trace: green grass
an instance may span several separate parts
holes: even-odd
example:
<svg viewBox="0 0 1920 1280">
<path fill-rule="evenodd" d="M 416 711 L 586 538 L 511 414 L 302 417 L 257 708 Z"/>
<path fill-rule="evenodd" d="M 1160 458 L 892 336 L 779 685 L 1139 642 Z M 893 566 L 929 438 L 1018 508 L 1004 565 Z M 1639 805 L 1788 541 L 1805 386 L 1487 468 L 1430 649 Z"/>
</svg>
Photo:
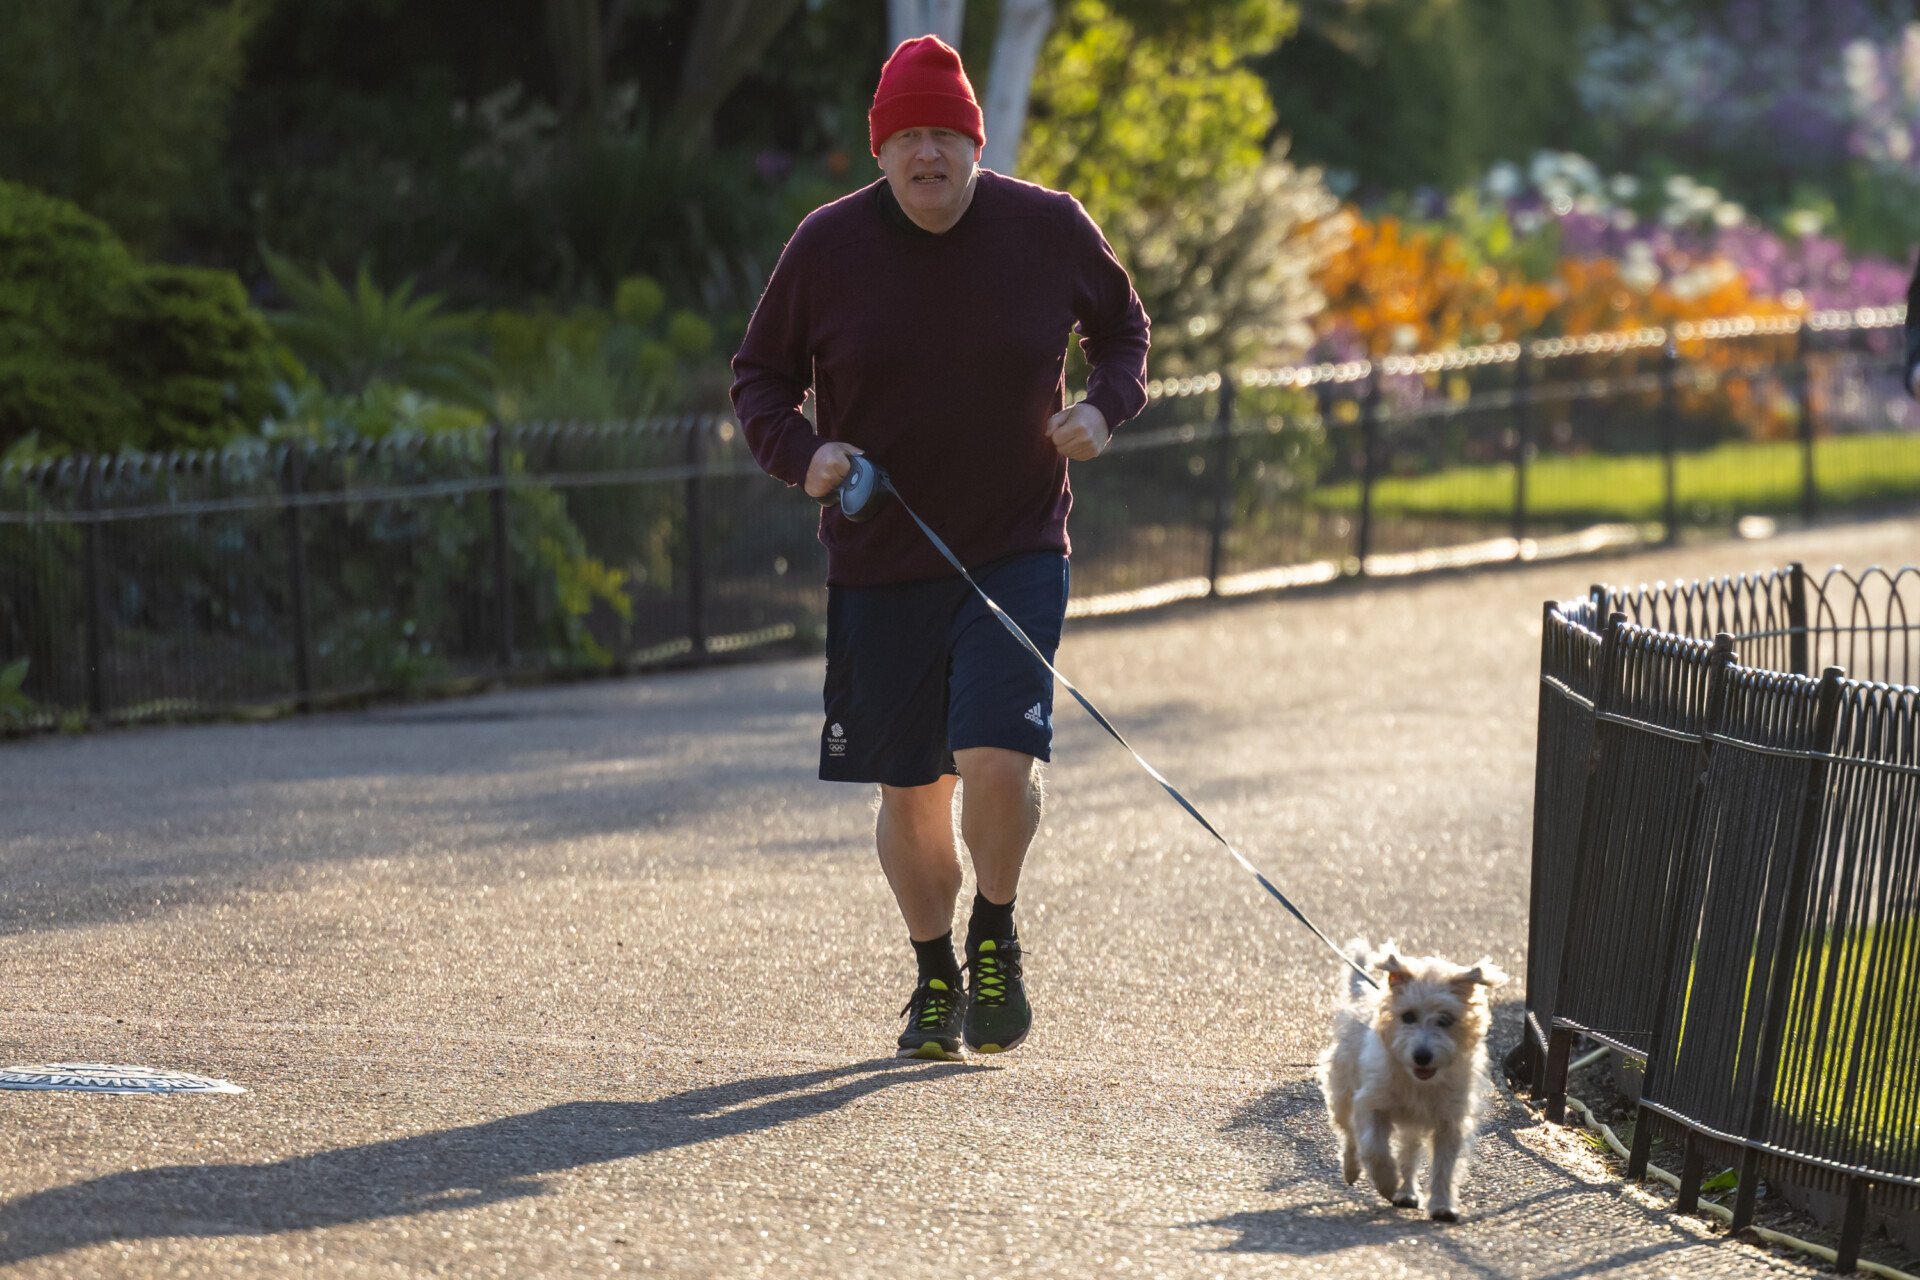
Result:
<svg viewBox="0 0 1920 1280">
<path fill-rule="evenodd" d="M 1664 472 L 1659 453 L 1620 455 L 1548 456 L 1529 467 L 1527 505 L 1530 518 L 1553 521 L 1659 520 L 1664 509 Z M 1795 441 L 1726 444 L 1676 457 L 1676 492 L 1682 519 L 1737 514 L 1798 511 L 1801 499 L 1801 446 Z M 1818 442 L 1814 462 L 1821 506 L 1828 508 L 1862 507 L 1920 497 L 1920 434 L 1886 434 L 1830 438 Z M 1515 469 L 1509 463 L 1456 467 L 1423 476 L 1387 476 L 1376 482 L 1373 499 L 1375 515 L 1500 521 L 1512 515 Z M 1358 481 L 1317 488 L 1309 501 L 1328 510 L 1351 510 L 1359 505 Z"/>
<path fill-rule="evenodd" d="M 1836 1012 L 1831 1026 L 1842 1033 L 1817 1046 L 1808 1027 L 1789 1025 L 1773 1093 L 1777 1112 L 1897 1161 L 1920 1140 L 1905 1118 L 1920 1113 L 1920 1080 L 1901 1072 L 1893 1052 L 1861 1053 L 1868 1042 L 1883 1050 L 1885 1037 L 1901 1038 L 1913 1052 L 1914 1034 L 1907 1015 L 1887 1012 L 1920 1006 L 1920 921 L 1905 918 L 1885 923 L 1832 930 L 1802 944 L 1794 969 L 1794 1008 L 1811 1009 L 1827 998 Z M 1761 992 L 1755 987 L 1757 957 L 1751 956 L 1744 977 L 1743 1017 L 1759 1018 Z M 1863 1036 L 1850 1036 L 1869 1000 L 1878 1000 Z M 1689 975 L 1680 1031 L 1684 1040 L 1692 1002 L 1694 979 Z M 1861 1073 L 1850 1094 L 1843 1084 L 1855 1070 Z"/>
<path fill-rule="evenodd" d="M 1898 1071 L 1894 1053 L 1861 1054 L 1862 1044 L 1891 1037 L 1904 1041 L 1910 1054 L 1915 1048 L 1911 1011 L 1920 1005 L 1920 929 L 1911 918 L 1893 922 L 1832 931 L 1803 948 L 1795 971 L 1796 1005 L 1807 1007 L 1824 998 L 1832 1000 L 1840 1025 L 1855 1025 L 1869 999 L 1879 1001 L 1862 1036 L 1827 1043 L 1818 1063 L 1813 1061 L 1813 1046 L 1797 1043 L 1805 1030 L 1791 1027 L 1774 1099 L 1782 1111 L 1888 1153 L 1909 1151 L 1919 1138 L 1900 1117 L 1920 1114 L 1920 1080 Z M 1848 1092 L 1841 1083 L 1857 1070 L 1852 1114 L 1843 1116 L 1840 1107 Z"/>
</svg>

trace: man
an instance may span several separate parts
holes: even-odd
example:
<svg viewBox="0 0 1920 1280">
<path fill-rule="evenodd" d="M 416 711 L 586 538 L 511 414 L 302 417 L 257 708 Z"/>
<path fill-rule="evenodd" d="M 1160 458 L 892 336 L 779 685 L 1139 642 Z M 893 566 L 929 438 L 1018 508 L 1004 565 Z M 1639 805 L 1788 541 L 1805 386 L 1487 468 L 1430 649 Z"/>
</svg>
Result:
<svg viewBox="0 0 1920 1280">
<path fill-rule="evenodd" d="M 1905 365 L 1907 386 L 1911 394 L 1920 399 L 1920 263 L 1916 263 L 1915 275 L 1910 283 L 1905 324 L 1906 348 L 1906 361 Z"/>
<path fill-rule="evenodd" d="M 822 500 L 844 480 L 853 456 L 866 453 L 1050 659 L 1059 640 L 1067 595 L 1068 462 L 1095 459 L 1117 426 L 1143 408 L 1149 321 L 1107 242 L 1074 198 L 977 168 L 985 136 L 980 108 L 957 53 L 934 37 L 904 41 L 884 65 L 870 113 L 870 145 L 883 179 L 808 215 L 782 253 L 734 362 L 733 404 L 761 467 Z M 820 777 L 880 785 L 876 849 L 915 949 L 918 975 L 898 1049 L 903 1055 L 938 1058 L 1015 1048 L 1031 1023 L 1013 914 L 1019 875 L 1042 810 L 1037 763 L 1050 759 L 1053 687 L 1049 673 L 1007 633 L 895 503 L 859 524 L 826 507 L 818 535 L 829 551 L 827 660 Z M 965 945 L 968 975 L 964 1004 L 951 927 L 962 879 L 952 816 L 957 774 L 962 832 L 977 878 Z M 1065 405 L 1063 360 L 1074 330 L 1090 366 L 1086 400 Z M 800 412 L 811 389 L 816 422 Z"/>
</svg>

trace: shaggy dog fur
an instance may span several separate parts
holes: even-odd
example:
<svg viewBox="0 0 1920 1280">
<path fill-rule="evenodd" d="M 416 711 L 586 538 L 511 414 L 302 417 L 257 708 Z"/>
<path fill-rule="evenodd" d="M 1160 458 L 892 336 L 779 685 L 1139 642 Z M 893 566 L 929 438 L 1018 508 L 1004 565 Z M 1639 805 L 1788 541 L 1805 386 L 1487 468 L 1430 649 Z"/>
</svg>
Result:
<svg viewBox="0 0 1920 1280">
<path fill-rule="evenodd" d="M 1340 1138 L 1343 1174 L 1351 1186 L 1364 1170 L 1381 1195 L 1400 1208 L 1419 1208 L 1415 1176 L 1422 1154 L 1431 1149 L 1431 1166 L 1426 1206 L 1432 1219 L 1457 1221 L 1457 1195 L 1464 1178 L 1467 1145 L 1489 1085 L 1485 1039 L 1489 1024 L 1487 991 L 1507 978 L 1489 959 L 1467 968 L 1437 957 L 1402 957 L 1391 942 L 1378 950 L 1357 939 L 1348 950 L 1357 965 L 1384 975 L 1387 984 L 1377 991 L 1349 970 L 1335 1014 L 1333 1042 L 1320 1058 L 1320 1078 L 1333 1127 Z"/>
</svg>

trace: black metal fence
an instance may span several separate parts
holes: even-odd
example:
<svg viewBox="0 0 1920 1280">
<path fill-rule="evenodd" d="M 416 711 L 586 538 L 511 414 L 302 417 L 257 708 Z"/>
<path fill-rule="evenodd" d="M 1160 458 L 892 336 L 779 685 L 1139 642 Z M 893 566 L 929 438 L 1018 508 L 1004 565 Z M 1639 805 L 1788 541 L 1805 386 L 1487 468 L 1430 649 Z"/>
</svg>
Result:
<svg viewBox="0 0 1920 1280">
<path fill-rule="evenodd" d="M 817 645 L 825 607 L 813 504 L 772 484 L 755 469 L 734 422 L 707 414 L 634 423 L 514 426 L 369 441 L 254 443 L 209 453 L 65 460 L 0 468 L 0 731 L 278 707 L 469 684 L 504 676 L 624 671 L 779 646 Z M 1354 362 L 1155 381 L 1148 409 L 1096 464 L 1074 469 L 1075 615 L 1090 615 L 1335 579 L 1575 553 L 1755 519 L 1799 519 L 1822 511 L 1920 503 L 1920 411 L 1901 389 L 1897 353 L 1903 309 L 1786 319 L 1737 320 Z"/>
<path fill-rule="evenodd" d="M 1816 581 L 1798 564 L 1767 574 L 1626 591 L 1605 587 L 1545 610 L 1526 1003 L 1527 1059 L 1553 1119 L 1563 1115 L 1571 1041 L 1580 1034 L 1646 1063 L 1630 1174 L 1643 1177 L 1656 1132 L 1683 1143 L 1680 1208 L 1695 1208 L 1708 1159 L 1738 1169 L 1734 1230 L 1750 1224 L 1762 1173 L 1845 1195 L 1840 1269 L 1856 1264 L 1870 1200 L 1899 1209 L 1920 1206 L 1920 686 L 1920 569 L 1830 571 Z"/>
</svg>

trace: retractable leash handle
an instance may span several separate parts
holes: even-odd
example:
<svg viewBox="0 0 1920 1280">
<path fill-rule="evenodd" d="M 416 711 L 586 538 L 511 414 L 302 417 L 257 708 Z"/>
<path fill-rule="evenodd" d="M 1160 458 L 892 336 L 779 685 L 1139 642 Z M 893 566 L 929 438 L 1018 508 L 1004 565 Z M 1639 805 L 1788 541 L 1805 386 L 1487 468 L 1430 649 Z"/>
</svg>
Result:
<svg viewBox="0 0 1920 1280">
<path fill-rule="evenodd" d="M 882 469 L 863 455 L 854 455 L 849 460 L 849 471 L 839 486 L 818 500 L 823 506 L 837 505 L 846 519 L 853 522 L 864 522 L 871 519 L 884 503 L 886 494 L 891 491 L 891 485 Z"/>
<path fill-rule="evenodd" d="M 1169 796 L 1231 855 L 1274 899 L 1366 982 L 1377 988 L 1380 984 L 1364 967 L 1340 948 L 1221 833 L 1159 770 L 1144 758 L 1082 692 L 1056 668 L 1013 619 L 979 585 L 952 550 L 905 501 L 882 468 L 862 455 L 851 457 L 849 473 L 837 490 L 819 501 L 826 505 L 838 503 L 847 519 L 858 522 L 870 519 L 890 494 L 944 558 L 954 567 L 1006 630 L 1060 683 L 1102 729 L 1120 744 Z"/>
</svg>

